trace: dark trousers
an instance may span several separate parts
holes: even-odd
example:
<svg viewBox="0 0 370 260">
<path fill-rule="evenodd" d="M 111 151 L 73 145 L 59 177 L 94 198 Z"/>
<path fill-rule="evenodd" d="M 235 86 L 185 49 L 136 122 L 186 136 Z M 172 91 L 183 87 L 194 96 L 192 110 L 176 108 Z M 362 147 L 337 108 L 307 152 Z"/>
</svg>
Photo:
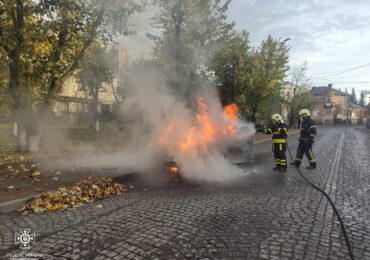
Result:
<svg viewBox="0 0 370 260">
<path fill-rule="evenodd" d="M 299 142 L 296 155 L 295 163 L 298 167 L 301 164 L 303 156 L 304 153 L 309 161 L 310 165 L 311 166 L 316 167 L 316 161 L 312 152 L 312 147 L 313 143 L 311 142 Z"/>
<path fill-rule="evenodd" d="M 276 167 L 279 168 L 287 169 L 286 158 L 286 144 L 284 143 L 278 144 L 280 143 L 274 143 L 276 144 L 272 144 L 272 150 L 273 150 Z"/>
</svg>

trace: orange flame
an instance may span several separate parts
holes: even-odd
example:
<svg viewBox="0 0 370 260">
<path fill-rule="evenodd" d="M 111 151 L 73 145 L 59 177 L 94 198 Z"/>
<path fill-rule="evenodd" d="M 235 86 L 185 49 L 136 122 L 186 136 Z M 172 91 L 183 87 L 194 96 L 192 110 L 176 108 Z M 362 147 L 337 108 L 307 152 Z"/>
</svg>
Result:
<svg viewBox="0 0 370 260">
<path fill-rule="evenodd" d="M 167 137 L 170 132 L 171 132 L 174 127 L 175 124 L 172 121 L 170 124 L 165 130 L 162 136 L 162 137 L 159 142 L 161 144 L 163 144 L 167 143 L 166 137 Z"/>
<path fill-rule="evenodd" d="M 194 133 L 193 133 L 196 127 L 194 126 L 186 133 L 185 137 L 185 141 L 179 144 L 181 151 L 185 151 L 189 149 L 193 144 L 194 146 L 194 138 L 193 140 Z"/>
<path fill-rule="evenodd" d="M 225 120 L 228 120 L 234 123 L 237 122 L 238 118 L 238 114 L 240 113 L 240 110 L 238 106 L 234 103 L 230 103 L 230 104 L 224 107 L 223 114 Z M 228 124 L 227 127 L 227 131 L 224 127 L 223 131 L 223 135 L 225 135 L 228 133 L 232 134 L 230 135 L 234 135 L 236 134 L 236 130 L 234 125 L 232 124 Z"/>
<path fill-rule="evenodd" d="M 225 136 L 230 135 L 235 135 L 237 132 L 234 124 L 238 121 L 238 114 L 240 111 L 236 104 L 232 103 L 224 108 L 222 116 L 216 118 L 212 118 L 208 111 L 208 106 L 203 102 L 203 98 L 199 97 L 197 102 L 198 104 L 198 113 L 196 116 L 197 124 L 190 127 L 190 129 L 184 134 L 184 139 L 177 144 L 177 148 L 178 147 L 182 153 L 194 147 L 199 147 L 202 145 L 211 143 L 215 141 L 217 137 Z M 169 141 L 166 139 L 173 129 L 175 125 L 172 121 L 169 126 L 165 129 L 161 139 L 160 140 L 160 144 L 165 144 Z"/>
<path fill-rule="evenodd" d="M 223 115 L 226 120 L 228 119 L 235 123 L 236 122 L 238 118 L 238 114 L 240 113 L 240 110 L 238 106 L 234 103 L 230 103 L 230 104 L 224 107 Z"/>
</svg>

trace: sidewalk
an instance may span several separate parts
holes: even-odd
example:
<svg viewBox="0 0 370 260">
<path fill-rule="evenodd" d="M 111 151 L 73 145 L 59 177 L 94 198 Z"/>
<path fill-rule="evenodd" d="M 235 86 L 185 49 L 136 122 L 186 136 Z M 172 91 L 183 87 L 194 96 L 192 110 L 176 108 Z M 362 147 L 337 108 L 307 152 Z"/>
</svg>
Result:
<svg viewBox="0 0 370 260">
<path fill-rule="evenodd" d="M 112 168 L 108 169 L 95 170 L 85 169 L 73 169 L 66 171 L 44 171 L 40 170 L 40 174 L 38 177 L 37 182 L 24 181 L 18 177 L 14 178 L 9 178 L 4 182 L 0 182 L 0 214 L 7 213 L 17 210 L 26 202 L 40 197 L 43 193 L 55 191 L 62 186 L 70 186 L 79 181 L 92 179 L 95 177 L 108 177 L 112 178 L 114 182 L 118 182 L 122 183 L 122 181 L 126 176 L 130 177 L 133 173 L 129 172 L 121 172 L 117 169 Z"/>
<path fill-rule="evenodd" d="M 43 162 L 36 163 L 31 157 L 22 158 L 22 155 L 10 154 L 8 160 L 0 162 L 0 214 L 11 212 L 20 208 L 25 202 L 40 197 L 44 192 L 54 191 L 63 185 L 68 186 L 76 182 L 93 178 L 96 176 L 101 177 L 111 177 L 115 181 L 121 183 L 127 178 L 132 178 L 132 172 L 123 172 L 118 169 L 112 168 L 96 170 L 98 169 L 80 168 L 78 167 L 65 170 L 54 169 L 50 170 L 43 169 Z M 255 133 L 255 144 L 271 141 L 271 135 L 267 135 L 260 133 Z M 300 132 L 296 129 L 289 130 L 289 136 Z"/>
</svg>

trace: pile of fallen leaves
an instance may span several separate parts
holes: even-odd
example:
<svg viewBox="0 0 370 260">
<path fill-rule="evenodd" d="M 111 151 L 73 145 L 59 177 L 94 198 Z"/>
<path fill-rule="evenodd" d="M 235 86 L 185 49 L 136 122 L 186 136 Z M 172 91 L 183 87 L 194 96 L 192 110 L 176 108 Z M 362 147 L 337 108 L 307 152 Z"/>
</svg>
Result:
<svg viewBox="0 0 370 260">
<path fill-rule="evenodd" d="M 98 177 L 93 178 L 95 179 L 81 181 L 70 187 L 62 186 L 55 192 L 44 193 L 41 197 L 23 206 L 19 211 L 23 211 L 24 215 L 31 213 L 37 213 L 45 211 L 50 211 L 64 209 L 70 209 L 81 206 L 86 203 L 103 199 L 119 194 L 126 191 L 123 185 L 117 183 L 113 183 L 112 178 Z"/>
</svg>

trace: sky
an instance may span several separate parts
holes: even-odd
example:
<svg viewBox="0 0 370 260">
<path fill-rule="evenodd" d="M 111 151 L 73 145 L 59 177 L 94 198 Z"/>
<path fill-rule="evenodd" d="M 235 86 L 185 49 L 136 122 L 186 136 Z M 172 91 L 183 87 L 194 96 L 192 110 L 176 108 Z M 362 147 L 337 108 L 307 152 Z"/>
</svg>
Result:
<svg viewBox="0 0 370 260">
<path fill-rule="evenodd" d="M 370 1 L 364 0 L 312 0 L 308 1 L 302 0 L 232 0 L 228 12 L 228 22 L 235 22 L 236 31 L 246 30 L 250 33 L 251 46 L 257 46 L 270 35 L 274 38 L 290 38 L 290 66 L 298 66 L 307 60 L 308 74 L 313 86 L 322 86 L 332 83 L 334 88 L 340 88 L 343 92 L 346 87 L 350 93 L 353 87 L 358 96 L 361 90 L 370 90 L 370 29 Z M 130 21 L 137 30 L 137 36 L 121 37 L 120 42 L 121 46 L 127 49 L 129 58 L 133 60 L 141 56 L 149 57 L 153 47 L 153 42 L 147 39 L 145 33 L 151 33 L 160 34 L 150 26 L 150 19 L 159 10 L 151 5 L 144 13 L 133 16 Z"/>
</svg>

